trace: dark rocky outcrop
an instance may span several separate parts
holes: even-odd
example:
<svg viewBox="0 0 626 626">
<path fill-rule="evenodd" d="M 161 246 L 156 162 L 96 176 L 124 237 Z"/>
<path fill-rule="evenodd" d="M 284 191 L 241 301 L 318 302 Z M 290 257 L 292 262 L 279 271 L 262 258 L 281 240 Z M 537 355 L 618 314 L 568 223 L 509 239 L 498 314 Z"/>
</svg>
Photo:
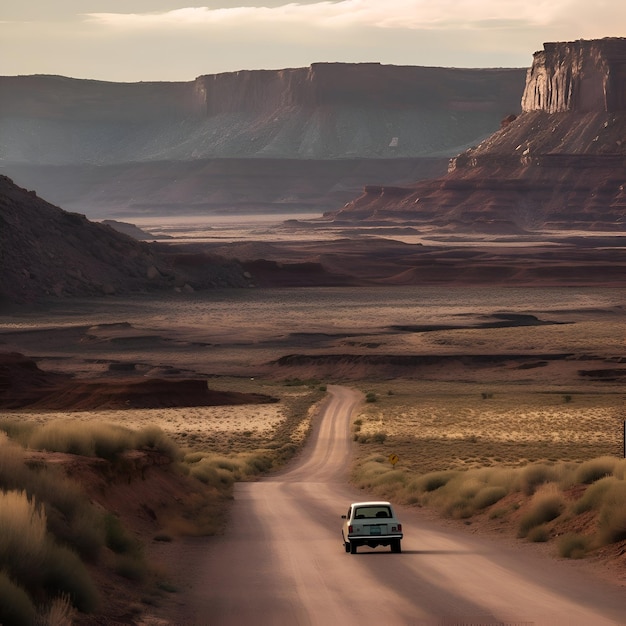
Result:
<svg viewBox="0 0 626 626">
<path fill-rule="evenodd" d="M 0 178 L 0 303 L 28 303 L 47 297 L 94 296 L 154 291 L 166 289 L 187 289 L 223 285 L 239 286 L 247 284 L 241 268 L 234 262 L 221 263 L 219 259 L 205 255 L 196 260 L 193 267 L 186 267 L 177 251 L 138 241 L 105 225 L 91 222 L 83 215 L 67 212 L 43 200 L 33 192 L 19 187 L 4 175 Z"/>
<path fill-rule="evenodd" d="M 503 116 L 519 113 L 525 69 L 463 69 L 361 64 L 319 63 L 308 68 L 245 71 L 198 77 L 189 83 L 144 83 L 122 84 L 48 76 L 0 77 L 0 133 L 3 138 L 0 157 L 5 174 L 62 207 L 97 217 L 143 212 L 209 211 L 231 206 L 240 211 L 332 210 L 352 198 L 366 182 L 398 184 L 444 174 L 448 158 L 477 143 L 497 129 Z M 396 172 L 389 160 L 403 159 Z M 266 173 L 272 169 L 281 173 L 279 180 Z"/>
<path fill-rule="evenodd" d="M 171 379 L 136 377 L 117 378 L 75 379 L 70 376 L 40 369 L 34 360 L 19 353 L 0 353 L 0 408 L 15 410 L 24 409 L 81 411 L 100 409 L 138 409 L 172 407 L 213 406 L 275 403 L 279 399 L 263 394 L 214 390 L 208 386 L 206 379 L 198 378 L 185 378 Z"/>
<path fill-rule="evenodd" d="M 566 229 L 622 232 L 626 227 L 626 57 L 626 38 L 546 44 L 544 51 L 535 54 L 522 99 L 524 111 L 514 119 L 508 118 L 501 128 L 484 141 L 451 160 L 448 174 L 441 178 L 403 187 L 377 186 L 366 188 L 362 196 L 334 215 L 337 220 L 397 221 L 424 224 L 443 229 L 488 232 L 516 232 L 545 229 Z"/>
</svg>

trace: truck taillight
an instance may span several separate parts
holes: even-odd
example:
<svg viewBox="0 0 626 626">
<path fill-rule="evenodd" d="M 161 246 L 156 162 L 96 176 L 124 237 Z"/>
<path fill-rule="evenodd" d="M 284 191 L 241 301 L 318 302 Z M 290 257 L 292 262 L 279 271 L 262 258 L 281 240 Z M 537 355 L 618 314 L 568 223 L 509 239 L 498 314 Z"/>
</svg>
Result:
<svg viewBox="0 0 626 626">
<path fill-rule="evenodd" d="M 353 533 L 353 526 L 351 525 L 348 526 L 348 531 L 349 533 Z"/>
<path fill-rule="evenodd" d="M 402 530 L 402 525 L 400 522 L 397 527 L 398 532 L 401 532 Z"/>
<path fill-rule="evenodd" d="M 392 532 L 402 532 L 402 524 L 398 522 L 397 526 L 392 526 Z"/>
</svg>

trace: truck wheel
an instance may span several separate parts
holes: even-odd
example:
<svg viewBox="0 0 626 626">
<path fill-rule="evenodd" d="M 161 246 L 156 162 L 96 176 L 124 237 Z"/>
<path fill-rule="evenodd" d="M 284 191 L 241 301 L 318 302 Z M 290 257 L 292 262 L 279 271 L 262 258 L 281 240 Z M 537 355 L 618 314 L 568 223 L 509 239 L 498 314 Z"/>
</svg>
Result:
<svg viewBox="0 0 626 626">
<path fill-rule="evenodd" d="M 348 542 L 344 542 L 345 552 L 348 553 L 351 551 L 350 543 Z"/>
<path fill-rule="evenodd" d="M 357 546 L 355 542 L 349 542 L 350 546 L 350 553 L 352 554 L 356 554 L 357 552 Z"/>
<path fill-rule="evenodd" d="M 400 539 L 396 539 L 392 541 L 391 546 L 391 551 L 394 553 L 401 553 L 401 541 Z"/>
</svg>

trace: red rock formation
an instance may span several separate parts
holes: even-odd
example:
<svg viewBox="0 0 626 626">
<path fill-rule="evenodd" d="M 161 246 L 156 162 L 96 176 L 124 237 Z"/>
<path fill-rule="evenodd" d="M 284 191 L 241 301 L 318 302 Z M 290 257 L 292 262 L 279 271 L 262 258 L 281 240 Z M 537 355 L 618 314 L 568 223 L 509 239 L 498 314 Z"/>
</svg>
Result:
<svg viewBox="0 0 626 626">
<path fill-rule="evenodd" d="M 546 229 L 572 229 L 618 231 L 626 230 L 626 38 L 546 45 L 545 51 L 535 54 L 522 100 L 524 111 L 479 145 L 451 160 L 448 173 L 444 178 L 414 184 L 404 188 L 366 187 L 363 195 L 333 215 L 338 220 L 398 221 L 450 229 L 492 232 Z"/>
<path fill-rule="evenodd" d="M 580 41 L 565 43 L 545 43 L 543 51 L 535 52 L 533 64 L 528 74 L 525 91 L 522 100 L 523 111 L 544 111 L 549 113 L 566 112 L 613 112 L 626 110 L 626 40 L 622 38 L 607 38 L 602 40 Z"/>
</svg>

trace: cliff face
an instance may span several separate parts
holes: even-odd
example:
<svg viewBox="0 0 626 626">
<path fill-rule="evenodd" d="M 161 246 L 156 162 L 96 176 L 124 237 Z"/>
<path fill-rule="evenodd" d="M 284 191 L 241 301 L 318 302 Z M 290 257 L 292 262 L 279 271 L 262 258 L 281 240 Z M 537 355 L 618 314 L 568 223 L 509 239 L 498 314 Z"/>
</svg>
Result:
<svg viewBox="0 0 626 626">
<path fill-rule="evenodd" d="M 456 154 L 460 149 L 491 134 L 503 116 L 520 111 L 519 99 L 523 85 L 523 70 L 466 70 L 389 66 L 374 64 L 315 64 L 309 68 L 236 72 L 200 77 L 189 83 L 149 83 L 119 84 L 46 76 L 0 77 L 0 132 L 3 138 L 0 157 L 5 163 L 38 164 L 106 164 L 141 161 L 263 157 L 282 158 L 378 158 L 415 157 Z"/>
<path fill-rule="evenodd" d="M 45 76 L 0 77 L 0 171 L 62 207 L 97 217 L 131 214 L 138 204 L 154 212 L 199 211 L 228 208 L 263 211 L 272 203 L 275 210 L 329 210 L 352 198 L 365 183 L 379 181 L 365 176 L 372 169 L 388 173 L 387 183 L 406 182 L 406 167 L 401 165 L 397 177 L 383 160 L 414 159 L 412 171 L 429 176 L 444 174 L 448 158 L 490 135 L 506 115 L 519 112 L 525 69 L 466 70 L 359 64 L 322 63 L 303 68 L 266 71 L 242 71 L 201 77 L 187 83 L 145 83 L 123 84 Z M 284 185 L 277 184 L 273 175 L 266 186 L 263 176 L 272 163 L 280 164 Z M 229 160 L 222 168 L 214 166 L 220 159 Z M 241 200 L 241 188 L 251 191 Z M 231 165 L 237 160 L 240 176 Z M 366 158 L 373 167 L 359 164 Z M 439 159 L 435 170 L 431 160 Z"/>
<path fill-rule="evenodd" d="M 583 40 L 569 43 L 544 43 L 544 50 L 535 53 L 533 64 L 528 73 L 522 104 L 523 111 L 544 111 L 549 113 L 566 112 L 614 112 L 626 110 L 626 47 L 622 38 L 609 38 L 602 40 L 587 41 Z"/>
<path fill-rule="evenodd" d="M 515 232 L 547 228 L 619 231 L 626 229 L 626 111 L 624 106 L 626 90 L 626 39 L 606 39 L 586 42 L 546 44 L 544 51 L 535 54 L 522 100 L 524 111 L 516 118 L 508 118 L 500 129 L 478 145 L 451 160 L 448 174 L 442 178 L 394 189 L 393 196 L 383 187 L 368 187 L 362 196 L 336 214 L 337 219 L 399 220 L 456 230 Z"/>
</svg>

